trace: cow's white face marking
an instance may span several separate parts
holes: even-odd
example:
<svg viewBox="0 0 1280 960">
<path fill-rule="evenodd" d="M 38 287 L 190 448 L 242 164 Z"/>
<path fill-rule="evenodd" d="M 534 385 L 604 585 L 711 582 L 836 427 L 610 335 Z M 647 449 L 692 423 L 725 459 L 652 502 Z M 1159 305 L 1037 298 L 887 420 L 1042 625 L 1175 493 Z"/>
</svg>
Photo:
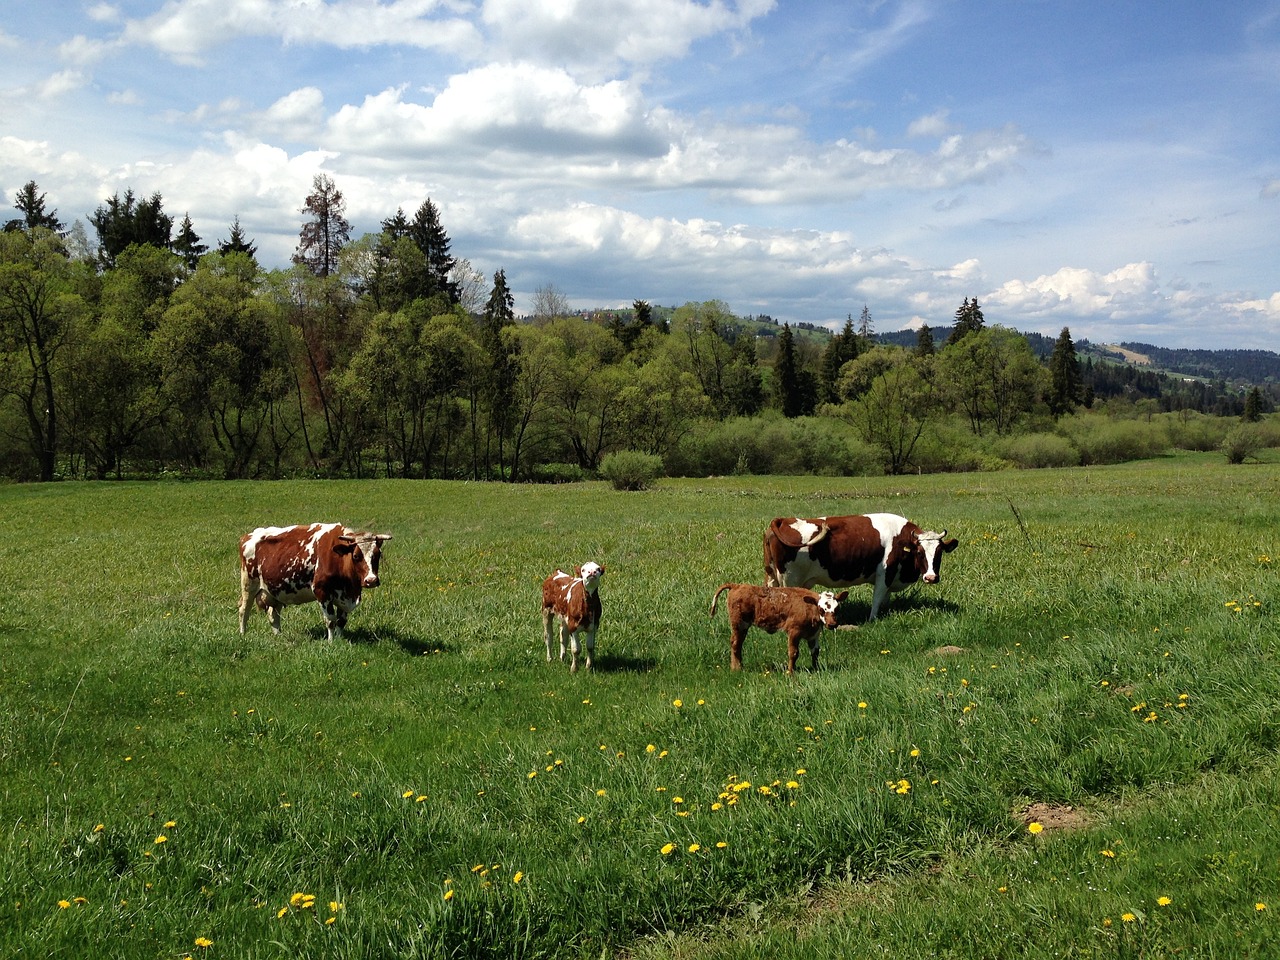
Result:
<svg viewBox="0 0 1280 960">
<path fill-rule="evenodd" d="M 600 565 L 592 561 L 589 561 L 581 566 L 581 579 L 587 592 L 594 592 L 598 582 L 604 571 Z"/>
<path fill-rule="evenodd" d="M 838 609 L 839 603 L 835 595 L 832 591 L 824 591 L 819 594 L 818 605 L 820 610 L 827 614 L 834 615 Z"/>
<path fill-rule="evenodd" d="M 941 542 L 946 536 L 945 530 L 940 533 L 932 531 L 925 531 L 920 534 L 918 539 L 925 558 L 925 572 L 922 578 L 923 582 L 929 584 L 937 583 L 939 579 L 939 567 L 941 551 Z"/>
</svg>

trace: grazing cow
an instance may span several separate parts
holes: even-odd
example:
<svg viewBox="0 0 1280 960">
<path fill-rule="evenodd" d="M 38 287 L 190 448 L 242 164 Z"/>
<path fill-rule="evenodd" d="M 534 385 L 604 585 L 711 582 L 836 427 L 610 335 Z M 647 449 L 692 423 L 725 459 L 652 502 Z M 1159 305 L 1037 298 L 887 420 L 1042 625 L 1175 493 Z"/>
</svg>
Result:
<svg viewBox="0 0 1280 960">
<path fill-rule="evenodd" d="M 340 638 L 350 613 L 360 601 L 362 589 L 378 587 L 381 546 L 391 535 L 352 530 L 338 523 L 317 523 L 284 527 L 260 527 L 240 539 L 241 584 L 242 590 L 239 608 L 241 635 L 245 633 L 253 601 L 267 614 L 274 632 L 279 634 L 281 607 L 316 601 L 321 604 L 329 639 Z"/>
<path fill-rule="evenodd" d="M 944 532 L 925 531 L 905 517 L 884 513 L 866 515 L 812 518 L 775 518 L 769 525 L 763 540 L 765 580 L 766 585 L 846 587 L 869 583 L 875 583 L 869 621 L 875 619 L 886 596 L 920 580 L 929 585 L 939 581 L 942 554 L 954 550 L 959 542 Z"/>
<path fill-rule="evenodd" d="M 580 648 L 579 633 L 585 637 L 585 668 L 591 669 L 596 635 L 600 622 L 602 610 L 598 589 L 599 580 L 606 570 L 602 565 L 589 561 L 575 568 L 572 575 L 558 570 L 544 581 L 542 592 L 542 613 L 547 662 L 552 661 L 552 620 L 559 619 L 560 660 L 564 661 L 567 638 L 571 649 L 571 672 L 577 672 Z"/>
<path fill-rule="evenodd" d="M 810 649 L 813 670 L 817 670 L 819 655 L 819 636 L 823 628 L 833 629 L 837 626 L 836 611 L 839 604 L 847 595 L 847 591 L 837 594 L 827 591 L 820 594 L 805 588 L 764 586 L 727 583 L 719 588 L 713 597 L 709 616 L 715 617 L 719 595 L 728 589 L 727 610 L 731 628 L 731 670 L 738 671 L 742 669 L 741 653 L 744 639 L 749 627 L 753 625 L 771 634 L 783 629 L 788 637 L 788 675 L 794 674 L 801 639 L 806 640 Z"/>
</svg>

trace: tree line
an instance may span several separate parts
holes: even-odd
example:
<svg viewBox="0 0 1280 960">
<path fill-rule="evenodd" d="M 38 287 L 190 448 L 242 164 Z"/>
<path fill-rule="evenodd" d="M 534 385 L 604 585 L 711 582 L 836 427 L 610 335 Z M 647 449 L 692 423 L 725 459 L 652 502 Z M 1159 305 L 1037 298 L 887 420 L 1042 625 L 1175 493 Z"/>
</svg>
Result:
<svg viewBox="0 0 1280 960">
<path fill-rule="evenodd" d="M 1058 421 L 1104 401 L 1124 407 L 1144 399 L 1141 383 L 1108 384 L 1114 366 L 1080 362 L 1066 327 L 1047 358 L 1038 357 L 1022 334 L 986 321 L 977 299 L 964 299 L 942 344 L 924 326 L 910 347 L 879 342 L 868 309 L 833 335 L 804 324 L 794 328 L 735 316 L 720 300 L 663 308 L 637 298 L 628 310 L 571 316 L 565 298 L 548 285 L 537 292 L 533 317 L 518 318 L 503 269 L 486 278 L 453 253 L 436 205 L 427 197 L 411 215 L 397 209 L 376 232 L 353 239 L 341 192 L 328 176 L 317 175 L 302 205 L 298 246 L 289 269 L 263 270 L 237 217 L 224 241 L 207 246 L 187 215 L 175 222 L 159 194 L 140 199 L 130 190 L 106 199 L 83 224 L 66 227 L 33 181 L 21 188 L 0 237 L 0 452 L 5 474 L 18 480 L 169 475 L 259 478 L 283 476 L 457 478 L 516 481 L 589 477 L 611 452 L 638 451 L 661 458 L 671 474 L 758 468 L 735 432 L 743 422 L 757 442 L 772 431 L 795 456 L 766 468 L 797 472 L 905 471 L 922 468 L 921 450 L 946 437 L 976 450 L 1021 433 L 1052 430 Z M 1245 400 L 1205 386 L 1200 395 L 1177 398 L 1178 409 L 1244 414 Z M 725 465 L 726 450 L 707 449 L 714 436 L 739 449 L 738 462 Z M 1259 393 L 1250 411 L 1257 418 L 1271 410 L 1273 397 Z"/>
</svg>

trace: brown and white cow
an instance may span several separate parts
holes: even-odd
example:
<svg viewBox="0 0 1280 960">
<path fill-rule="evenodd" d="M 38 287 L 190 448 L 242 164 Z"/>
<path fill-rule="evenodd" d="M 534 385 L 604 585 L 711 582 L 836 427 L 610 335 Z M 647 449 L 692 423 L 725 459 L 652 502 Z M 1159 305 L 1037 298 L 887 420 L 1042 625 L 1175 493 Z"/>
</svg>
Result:
<svg viewBox="0 0 1280 960">
<path fill-rule="evenodd" d="M 839 603 L 845 599 L 847 592 L 835 594 L 829 591 L 818 593 L 806 588 L 726 583 L 715 592 L 708 615 L 714 618 L 720 593 L 729 590 L 726 606 L 731 628 L 731 670 L 742 670 L 741 652 L 749 626 L 755 626 L 771 634 L 782 630 L 788 637 L 788 674 L 794 674 L 801 638 L 807 641 L 814 671 L 818 667 L 820 635 L 824 628 L 833 629 L 837 626 L 836 613 Z"/>
<path fill-rule="evenodd" d="M 574 569 L 573 575 L 558 570 L 544 581 L 542 591 L 542 613 L 547 662 L 552 661 L 552 621 L 559 620 L 560 660 L 564 661 L 567 639 L 571 650 L 571 672 L 577 672 L 580 649 L 579 634 L 585 638 L 585 668 L 591 670 L 596 634 L 601 620 L 602 610 L 598 589 L 599 581 L 606 569 L 591 560 Z"/>
<path fill-rule="evenodd" d="M 955 549 L 959 542 L 943 532 L 927 531 L 903 517 L 885 512 L 866 515 L 811 518 L 775 518 L 763 534 L 765 583 L 769 585 L 847 587 L 874 582 L 874 591 L 868 620 L 875 620 L 887 595 L 917 582 L 932 584 L 939 582 L 942 555 Z"/>
<path fill-rule="evenodd" d="M 267 614 L 274 633 L 279 632 L 281 607 L 317 601 L 322 607 L 329 640 L 340 638 L 350 613 L 360 601 L 363 588 L 376 588 L 380 582 L 378 572 L 382 544 L 392 535 L 353 530 L 337 523 L 314 523 L 284 527 L 260 527 L 240 538 L 241 583 L 240 634 L 245 634 L 253 601 Z"/>
</svg>

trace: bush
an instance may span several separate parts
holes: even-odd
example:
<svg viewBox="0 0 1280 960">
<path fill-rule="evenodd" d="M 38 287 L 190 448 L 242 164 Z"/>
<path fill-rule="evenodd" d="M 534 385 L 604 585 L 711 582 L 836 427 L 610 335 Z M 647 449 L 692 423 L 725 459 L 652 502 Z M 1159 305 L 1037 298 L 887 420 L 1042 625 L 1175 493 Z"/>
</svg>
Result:
<svg viewBox="0 0 1280 960">
<path fill-rule="evenodd" d="M 1005 438 L 995 446 L 997 454 L 1021 468 L 1042 468 L 1076 466 L 1080 464 L 1080 453 L 1070 440 L 1061 435 L 1049 433 L 1036 433 Z"/>
<path fill-rule="evenodd" d="M 1081 414 L 1060 420 L 1059 430 L 1078 448 L 1082 465 L 1097 465 L 1114 464 L 1158 456 L 1169 448 L 1169 440 L 1162 425 L 1151 421 L 1115 420 L 1095 415 Z"/>
<path fill-rule="evenodd" d="M 668 474 L 680 476 L 706 476 L 739 474 L 774 475 L 862 476 L 883 474 L 879 453 L 861 441 L 850 426 L 834 419 L 818 417 L 783 418 L 780 414 L 772 413 L 754 417 L 704 423 L 688 435 L 667 455 Z"/>
<path fill-rule="evenodd" d="M 1183 412 L 1166 415 L 1165 427 L 1172 445 L 1178 449 L 1203 452 L 1216 450 L 1221 448 L 1231 422 L 1221 417 L 1210 416 L 1195 412 Z"/>
<path fill-rule="evenodd" d="M 598 468 L 599 475 L 610 481 L 615 489 L 632 491 L 646 489 L 662 472 L 663 466 L 661 457 L 634 450 L 623 450 L 605 456 L 601 461 Z"/>
<path fill-rule="evenodd" d="M 1222 441 L 1221 448 L 1230 464 L 1241 464 L 1247 459 L 1257 459 L 1259 451 L 1280 445 L 1280 423 L 1272 419 L 1251 423 L 1240 423 L 1230 429 Z"/>
</svg>

